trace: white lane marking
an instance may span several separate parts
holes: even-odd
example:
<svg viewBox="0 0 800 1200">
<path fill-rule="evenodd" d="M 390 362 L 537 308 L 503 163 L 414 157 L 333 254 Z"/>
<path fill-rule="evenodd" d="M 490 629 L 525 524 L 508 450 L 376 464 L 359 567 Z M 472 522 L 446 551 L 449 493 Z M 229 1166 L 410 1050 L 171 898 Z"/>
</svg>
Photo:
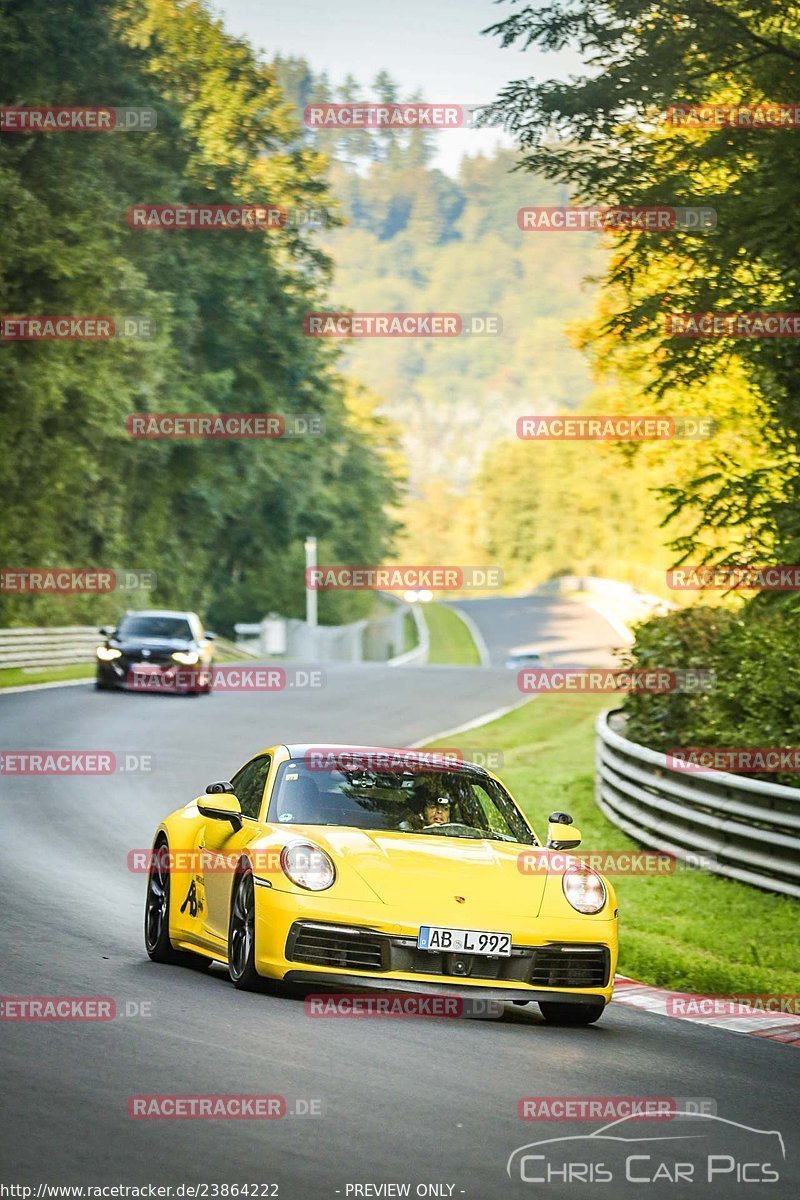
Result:
<svg viewBox="0 0 800 1200">
<path fill-rule="evenodd" d="M 80 685 L 87 686 L 92 686 L 94 681 L 92 677 L 87 677 L 77 680 L 68 680 L 26 685 L 18 685 L 6 687 L 0 687 L 0 696 L 49 689 Z"/>
<path fill-rule="evenodd" d="M 473 618 L 461 608 L 455 605 L 447 605 L 464 623 L 467 627 L 473 639 L 479 656 L 480 664 L 483 668 L 491 666 L 491 657 L 485 640 Z"/>
</svg>

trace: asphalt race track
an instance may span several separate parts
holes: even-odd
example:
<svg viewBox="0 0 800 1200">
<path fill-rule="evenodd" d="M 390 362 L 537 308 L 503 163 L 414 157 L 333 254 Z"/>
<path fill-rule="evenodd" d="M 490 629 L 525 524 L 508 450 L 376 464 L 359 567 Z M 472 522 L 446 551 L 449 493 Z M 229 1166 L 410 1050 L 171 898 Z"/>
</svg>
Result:
<svg viewBox="0 0 800 1200">
<path fill-rule="evenodd" d="M 1 806 L 3 898 L 2 995 L 107 996 L 136 1013 L 107 1022 L 2 1022 L 0 1034 L 5 1104 L 0 1133 L 3 1182 L 74 1184 L 278 1183 L 281 1200 L 393 1193 L 352 1191 L 353 1184 L 442 1185 L 433 1195 L 475 1197 L 588 1195 L 589 1183 L 524 1183 L 505 1174 L 508 1155 L 526 1142 L 589 1132 L 595 1124 L 532 1124 L 516 1115 L 520 1097 L 617 1095 L 707 1098 L 726 1121 L 784 1134 L 786 1153 L 778 1183 L 651 1185 L 618 1182 L 592 1193 L 609 1197 L 800 1195 L 797 1085 L 800 1060 L 794 1048 L 612 1005 L 597 1027 L 574 1030 L 545 1027 L 536 1008 L 509 1007 L 501 1020 L 310 1020 L 302 999 L 237 992 L 216 966 L 209 975 L 149 963 L 141 939 L 145 878 L 126 869 L 129 849 L 148 846 L 159 817 L 198 794 L 211 779 L 226 778 L 249 754 L 278 740 L 350 740 L 404 746 L 519 700 L 513 672 L 498 668 L 371 668 L 329 667 L 324 689 L 189 697 L 96 694 L 88 685 L 0 695 L 0 746 L 5 749 L 64 748 L 152 755 L 152 769 L 103 777 L 3 777 Z M 265 1094 L 318 1103 L 322 1114 L 269 1120 L 147 1121 L 127 1117 L 128 1096 L 145 1093 Z M 524 601 L 497 601 L 474 612 L 496 660 L 505 646 L 557 634 L 563 599 L 535 606 L 547 628 L 519 614 Z M 617 640 L 593 613 L 578 627 L 594 644 Z M 716 1127 L 720 1153 L 730 1152 L 732 1126 Z M 637 1124 L 631 1137 L 653 1136 L 653 1124 Z"/>
<path fill-rule="evenodd" d="M 539 652 L 544 667 L 586 667 L 611 664 L 609 650 L 620 644 L 621 639 L 598 612 L 571 597 L 540 592 L 512 598 L 483 598 L 460 601 L 454 606 L 473 620 L 482 634 L 492 666 L 503 666 L 511 647 L 529 647 Z"/>
</svg>

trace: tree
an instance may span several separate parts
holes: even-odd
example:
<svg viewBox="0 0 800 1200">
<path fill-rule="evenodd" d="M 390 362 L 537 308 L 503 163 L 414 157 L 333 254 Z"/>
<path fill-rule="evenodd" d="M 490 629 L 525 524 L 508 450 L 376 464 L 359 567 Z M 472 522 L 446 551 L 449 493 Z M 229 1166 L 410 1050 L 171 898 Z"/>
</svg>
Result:
<svg viewBox="0 0 800 1200">
<path fill-rule="evenodd" d="M 665 0 L 654 7 L 648 0 L 565 0 L 538 8 L 529 6 L 488 29 L 506 45 L 538 43 L 544 49 L 578 48 L 588 66 L 586 74 L 567 82 L 522 80 L 506 86 L 489 114 L 519 136 L 527 169 L 569 186 L 577 201 L 626 206 L 712 206 L 718 215 L 713 233 L 673 232 L 667 237 L 632 231 L 621 237 L 607 280 L 618 302 L 608 316 L 608 329 L 628 344 L 646 346 L 658 366 L 647 384 L 651 394 L 702 386 L 739 362 L 760 393 L 765 405 L 765 436 L 778 444 L 782 486 L 776 494 L 759 466 L 737 476 L 732 487 L 723 460 L 712 473 L 671 491 L 676 510 L 693 505 L 701 517 L 680 548 L 684 556 L 694 553 L 704 525 L 723 520 L 731 530 L 743 522 L 750 531 L 746 555 L 756 559 L 775 544 L 784 561 L 795 562 L 800 554 L 800 342 L 777 339 L 686 339 L 667 336 L 664 317 L 669 313 L 787 311 L 800 310 L 800 245 L 792 232 L 792 212 L 800 181 L 800 156 L 795 129 L 677 128 L 665 120 L 666 109 L 675 104 L 757 104 L 764 101 L 796 103 L 800 66 L 800 9 L 794 0 L 702 0 L 688 7 L 679 0 Z"/>
<path fill-rule="evenodd" d="M 157 323 L 153 343 L 15 343 L 4 346 L 0 369 L 8 441 L 0 459 L 0 480 L 7 517 L 0 556 L 8 566 L 150 567 L 159 579 L 152 601 L 203 609 L 212 620 L 253 619 L 271 608 L 302 612 L 301 540 L 312 528 L 328 527 L 331 555 L 342 556 L 357 538 L 365 554 L 380 561 L 389 543 L 395 488 L 384 457 L 349 413 L 335 348 L 303 334 L 303 315 L 324 306 L 331 265 L 312 235 L 292 224 L 281 231 L 161 233 L 129 229 L 125 211 L 136 201 L 204 203 L 276 203 L 293 210 L 326 202 L 323 156 L 305 144 L 271 67 L 257 60 L 247 42 L 229 36 L 203 3 L 174 0 L 90 0 L 66 7 L 50 0 L 0 10 L 2 104 L 97 104 L 153 106 L 158 114 L 157 132 L 11 135 L 0 141 L 0 204 L 8 218 L 0 231 L 0 310 L 6 313 L 148 315 Z M 322 418 L 326 434 L 283 441 L 133 441 L 125 432 L 125 417 L 134 412 L 271 413 Z M 1 597 L 0 621 L 29 624 L 115 615 L 123 599 Z M 359 488 L 337 463 L 349 458 L 359 467 Z"/>
</svg>

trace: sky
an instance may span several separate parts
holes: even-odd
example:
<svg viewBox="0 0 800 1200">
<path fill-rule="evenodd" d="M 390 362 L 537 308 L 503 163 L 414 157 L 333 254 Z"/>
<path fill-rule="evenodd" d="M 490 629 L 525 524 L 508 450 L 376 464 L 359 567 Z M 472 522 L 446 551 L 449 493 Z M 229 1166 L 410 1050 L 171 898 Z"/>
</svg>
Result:
<svg viewBox="0 0 800 1200">
<path fill-rule="evenodd" d="M 382 68 L 399 82 L 402 95 L 419 89 L 426 100 L 464 104 L 486 104 L 510 80 L 532 76 L 542 79 L 579 71 L 579 60 L 571 54 L 544 54 L 532 48 L 523 53 L 516 47 L 502 49 L 496 36 L 481 36 L 481 30 L 513 13 L 515 5 L 482 0 L 291 0 L 211 0 L 230 33 L 246 37 L 269 57 L 277 53 L 305 57 L 316 72 L 327 71 L 332 83 L 339 83 L 349 72 L 364 84 L 362 100 L 373 98 L 369 83 Z M 514 144 L 499 130 L 444 130 L 436 135 L 440 140 L 436 165 L 452 174 L 464 153 L 489 152 L 497 143 Z"/>
</svg>

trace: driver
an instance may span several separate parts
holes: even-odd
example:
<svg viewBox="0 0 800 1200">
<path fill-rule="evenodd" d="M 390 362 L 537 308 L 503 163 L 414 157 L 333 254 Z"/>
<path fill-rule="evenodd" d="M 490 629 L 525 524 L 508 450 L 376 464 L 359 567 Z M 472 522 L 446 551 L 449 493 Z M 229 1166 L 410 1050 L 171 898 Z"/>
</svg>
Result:
<svg viewBox="0 0 800 1200">
<path fill-rule="evenodd" d="M 415 798 L 417 803 L 421 822 L 423 828 L 445 825 L 451 822 L 452 802 L 445 785 L 442 780 L 435 777 L 429 777 L 418 784 Z"/>
<path fill-rule="evenodd" d="M 450 823 L 450 799 L 446 796 L 437 796 L 433 795 L 425 800 L 422 812 L 424 826 L 428 827 L 446 824 Z"/>
<path fill-rule="evenodd" d="M 451 802 L 449 796 L 445 795 L 441 785 L 428 779 L 418 783 L 412 803 L 412 811 L 408 812 L 406 818 L 400 823 L 399 828 L 405 831 L 420 830 L 450 823 L 451 817 Z"/>
</svg>

